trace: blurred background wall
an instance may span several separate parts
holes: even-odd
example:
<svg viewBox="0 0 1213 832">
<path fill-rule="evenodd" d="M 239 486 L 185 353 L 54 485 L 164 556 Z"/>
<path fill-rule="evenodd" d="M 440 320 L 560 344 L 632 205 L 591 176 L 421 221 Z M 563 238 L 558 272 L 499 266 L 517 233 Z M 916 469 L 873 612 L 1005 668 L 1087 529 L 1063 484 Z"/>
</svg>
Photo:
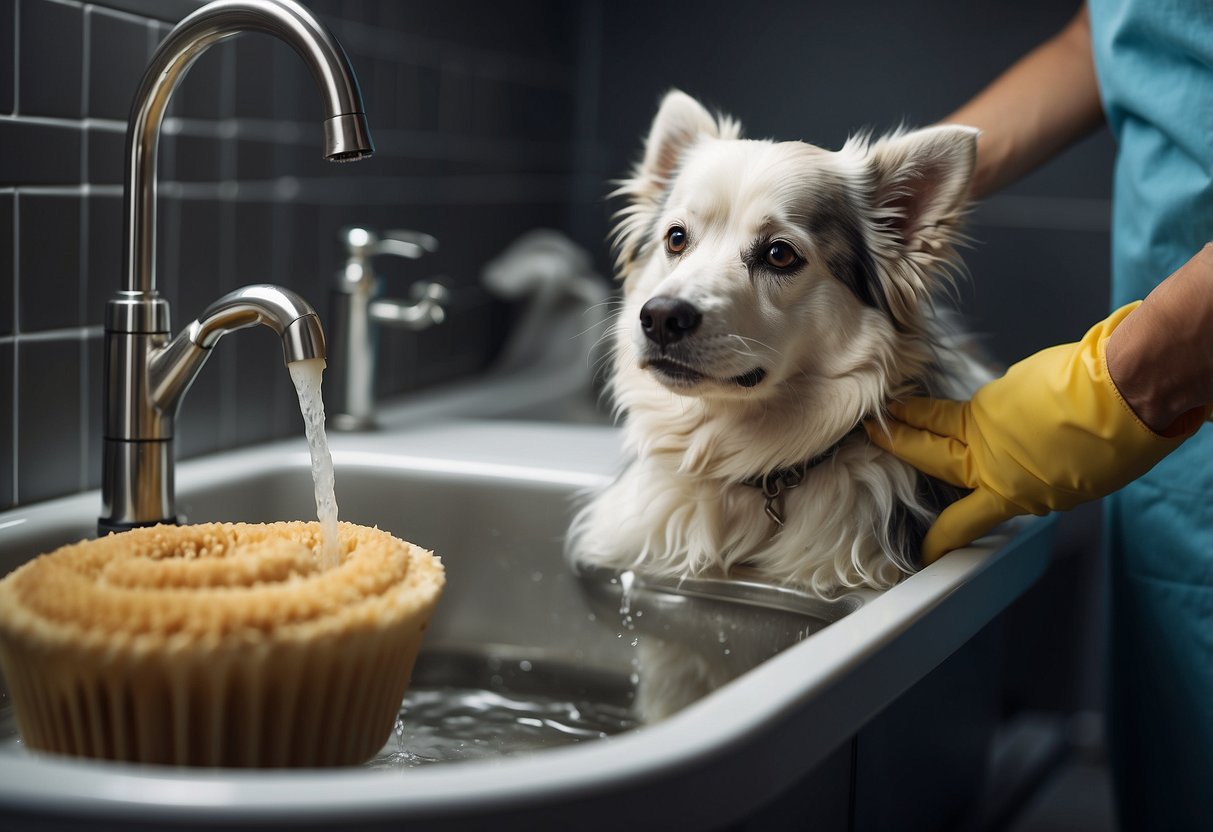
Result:
<svg viewBox="0 0 1213 832">
<path fill-rule="evenodd" d="M 477 281 L 482 265 L 523 231 L 540 225 L 564 230 L 608 272 L 606 181 L 623 174 L 637 155 L 662 92 L 676 86 L 741 119 L 749 136 L 804 140 L 836 149 L 852 131 L 929 123 L 946 115 L 1016 58 L 1064 25 L 1077 4 L 1052 0 L 873 0 L 839 3 L 780 0 L 661 2 L 618 0 L 491 2 L 487 0 L 315 0 L 309 3 L 342 40 L 360 77 L 379 154 L 370 162 L 333 166 L 320 160 L 319 108 L 306 69 L 288 48 L 266 36 L 248 36 L 213 48 L 188 74 L 173 104 L 162 147 L 158 278 L 179 327 L 224 291 L 249 282 L 282 282 L 323 309 L 342 256 L 336 233 L 345 224 L 418 229 L 438 236 L 442 251 L 425 262 L 382 264 L 391 291 L 404 292 L 410 279 L 442 275 L 455 292 L 450 321 L 425 333 L 385 333 L 379 381 L 380 394 L 412 391 L 469 376 L 490 365 L 517 310 L 487 295 Z M 0 509 L 98 485 L 99 479 L 101 328 L 104 303 L 120 281 L 122 142 L 127 111 L 142 68 L 170 24 L 200 4 L 191 0 L 0 0 Z M 1107 306 L 1111 140 L 1102 132 L 974 211 L 961 308 L 999 361 L 1008 363 L 1041 347 L 1077 337 Z M 1008 709 L 1098 706 L 1096 508 L 1067 517 L 1058 563 L 1010 619 Z M 299 432 L 298 408 L 273 337 L 251 330 L 226 341 L 187 397 L 180 425 L 180 452 L 185 457 Z"/>
</svg>

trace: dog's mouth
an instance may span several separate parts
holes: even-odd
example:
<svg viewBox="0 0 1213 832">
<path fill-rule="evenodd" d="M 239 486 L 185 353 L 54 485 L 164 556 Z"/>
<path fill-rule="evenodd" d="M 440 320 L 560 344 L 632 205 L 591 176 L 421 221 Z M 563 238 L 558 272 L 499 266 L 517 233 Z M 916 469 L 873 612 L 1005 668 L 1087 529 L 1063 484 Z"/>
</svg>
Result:
<svg viewBox="0 0 1213 832">
<path fill-rule="evenodd" d="M 758 367 L 738 376 L 722 379 L 709 376 L 685 364 L 666 358 L 658 358 L 642 364 L 642 368 L 653 372 L 663 384 L 673 387 L 689 388 L 707 380 L 744 388 L 752 388 L 761 383 L 767 374 L 765 369 Z"/>
<path fill-rule="evenodd" d="M 751 388 L 756 386 L 763 381 L 766 376 L 766 370 L 760 367 L 757 367 L 747 372 L 731 379 L 731 381 L 739 386 L 746 388 Z"/>
</svg>

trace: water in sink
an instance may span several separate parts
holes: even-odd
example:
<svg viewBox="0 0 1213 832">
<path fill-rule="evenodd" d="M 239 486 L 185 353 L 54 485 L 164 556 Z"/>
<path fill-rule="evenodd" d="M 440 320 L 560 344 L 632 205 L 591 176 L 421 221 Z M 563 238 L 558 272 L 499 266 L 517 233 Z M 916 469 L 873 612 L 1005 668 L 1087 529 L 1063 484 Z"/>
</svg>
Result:
<svg viewBox="0 0 1213 832">
<path fill-rule="evenodd" d="M 392 738 L 369 764 L 373 768 L 405 768 L 516 755 L 608 737 L 638 726 L 632 707 L 633 689 L 628 679 L 614 674 L 596 673 L 555 662 L 466 652 L 432 652 L 420 658 Z"/>
</svg>

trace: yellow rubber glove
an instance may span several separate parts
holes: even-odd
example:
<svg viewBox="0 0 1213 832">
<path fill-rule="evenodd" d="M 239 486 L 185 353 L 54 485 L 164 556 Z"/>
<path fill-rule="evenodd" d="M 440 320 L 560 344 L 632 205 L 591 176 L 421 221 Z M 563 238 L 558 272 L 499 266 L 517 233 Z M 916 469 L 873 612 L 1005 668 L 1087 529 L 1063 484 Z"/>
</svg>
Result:
<svg viewBox="0 0 1213 832">
<path fill-rule="evenodd" d="M 1109 494 L 1145 473 L 1198 429 L 1207 410 L 1187 412 L 1171 430 L 1176 436 L 1164 437 L 1147 428 L 1124 400 L 1108 373 L 1105 354 L 1107 339 L 1118 325 L 1140 302 L 1123 307 L 1088 331 L 1080 342 L 1048 348 L 1012 366 L 1004 376 L 980 388 L 969 402 L 917 399 L 890 405 L 888 430 L 873 421 L 865 424 L 870 440 L 928 474 L 973 492 L 942 511 L 923 542 L 923 562 L 929 564 L 949 550 L 965 545 L 1011 517 L 1027 513 L 1042 515 Z"/>
</svg>

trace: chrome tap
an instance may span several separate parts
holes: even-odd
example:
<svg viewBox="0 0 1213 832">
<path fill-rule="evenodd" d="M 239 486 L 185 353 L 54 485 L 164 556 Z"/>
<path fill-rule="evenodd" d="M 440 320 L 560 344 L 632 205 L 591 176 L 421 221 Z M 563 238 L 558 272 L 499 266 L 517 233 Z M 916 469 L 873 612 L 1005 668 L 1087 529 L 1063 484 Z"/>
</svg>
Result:
<svg viewBox="0 0 1213 832">
<path fill-rule="evenodd" d="M 438 241 L 429 235 L 411 231 L 388 231 L 381 237 L 364 228 L 353 227 L 342 230 L 341 240 L 346 250 L 347 262 L 339 273 L 333 294 L 332 313 L 334 344 L 329 390 L 333 390 L 329 423 L 336 430 L 364 430 L 374 427 L 374 386 L 378 324 L 420 331 L 443 322 L 449 298 L 447 289 L 436 281 L 418 281 L 411 286 L 409 301 L 380 297 L 381 283 L 373 267 L 373 256 L 388 255 L 417 259 L 438 249 Z"/>
<path fill-rule="evenodd" d="M 221 298 L 171 340 L 169 306 L 156 289 L 155 263 L 157 164 L 160 129 L 169 100 L 185 72 L 205 50 L 218 41 L 247 32 L 263 32 L 277 36 L 292 46 L 311 70 L 324 103 L 325 157 L 336 162 L 370 157 L 373 151 L 357 81 L 341 46 L 310 12 L 292 0 L 217 0 L 187 16 L 168 35 L 151 58 L 133 102 L 126 137 L 124 287 L 107 305 L 104 386 L 105 401 L 101 533 L 175 520 L 173 425 L 181 399 L 219 338 L 233 330 L 257 324 L 270 325 L 282 338 L 286 362 L 325 356 L 324 335 L 314 310 L 302 298 L 286 289 L 264 285 L 243 287 Z"/>
</svg>

